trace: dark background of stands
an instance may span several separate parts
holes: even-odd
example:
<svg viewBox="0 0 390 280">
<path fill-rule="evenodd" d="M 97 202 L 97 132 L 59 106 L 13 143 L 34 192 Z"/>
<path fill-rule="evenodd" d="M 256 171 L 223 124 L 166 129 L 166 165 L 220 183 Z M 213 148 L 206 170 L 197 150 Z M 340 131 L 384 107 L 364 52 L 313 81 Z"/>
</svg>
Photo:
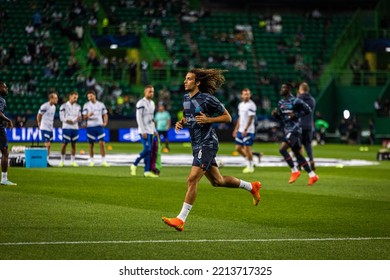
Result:
<svg viewBox="0 0 390 280">
<path fill-rule="evenodd" d="M 156 87 L 156 102 L 163 101 L 167 104 L 173 119 L 181 107 L 182 83 L 189 66 L 227 68 L 227 82 L 217 94 L 235 118 L 241 88 L 250 87 L 258 107 L 258 117 L 260 121 L 269 119 L 270 112 L 277 103 L 280 84 L 285 80 L 297 84 L 304 80 L 309 82 L 313 96 L 317 99 L 319 112 L 330 122 L 330 135 L 336 135 L 343 109 L 348 109 L 360 119 L 360 129 L 369 129 L 368 120 L 372 118 L 377 124 L 377 132 L 383 138 L 390 136 L 386 101 L 390 96 L 388 69 L 379 67 L 381 61 L 387 61 L 388 54 L 378 54 L 377 67 L 366 70 L 360 68 L 365 61 L 364 39 L 389 39 L 389 1 L 331 0 L 324 2 L 306 0 L 220 1 L 172 1 L 168 9 L 167 1 L 132 1 L 132 7 L 120 6 L 128 1 L 99 1 L 99 12 L 94 12 L 94 0 L 78 1 L 86 9 L 82 15 L 72 15 L 72 7 L 77 1 L 54 1 L 37 0 L 33 1 L 0 1 L 0 10 L 5 11 L 0 18 L 0 45 L 7 49 L 11 43 L 15 46 L 15 56 L 9 65 L 1 65 L 0 76 L 10 87 L 7 112 L 19 125 L 34 126 L 36 114 L 40 105 L 46 101 L 48 91 L 57 90 L 61 98 L 58 107 L 70 91 L 77 90 L 80 94 L 79 104 L 86 102 L 85 91 L 87 87 L 82 80 L 90 76 L 94 77 L 102 92 L 100 98 L 108 107 L 110 114 L 110 128 L 115 130 L 121 127 L 136 126 L 134 119 L 134 105 L 142 95 L 143 84 L 150 83 Z M 93 36 L 109 36 L 114 43 L 118 36 L 138 37 L 141 48 L 98 48 Z M 39 9 L 43 22 L 39 29 L 40 33 L 45 25 L 50 32 L 49 39 L 38 39 L 33 35 L 26 35 L 25 28 Z M 31 40 L 44 44 L 49 54 L 39 56 L 29 65 L 22 64 L 21 60 Z M 251 25 L 253 38 L 249 41 L 227 41 L 218 36 L 232 32 L 237 35 L 236 25 Z M 264 26 L 258 26 L 276 14 L 282 17 L 283 32 L 266 32 Z M 51 16 L 54 11 L 62 11 L 64 17 L 68 12 L 71 16 L 57 25 Z M 192 23 L 182 20 L 184 16 L 202 10 L 204 14 Z M 292 47 L 298 28 L 305 34 L 298 47 Z M 15 94 L 11 89 L 11 85 L 19 83 L 27 87 L 22 93 Z M 157 7 L 167 7 L 165 16 L 147 13 Z M 310 13 L 317 8 L 322 14 L 320 20 L 310 19 Z M 83 38 L 78 40 L 75 31 L 75 26 L 83 26 Z M 377 98 L 382 104 L 383 110 L 378 113 L 372 105 Z M 129 66 L 132 59 L 136 62 L 135 75 L 132 80 Z M 88 21 L 93 15 L 97 21 L 97 28 L 91 28 Z M 58 74 L 51 75 L 48 67 L 58 64 Z M 280 40 L 289 46 L 286 51 L 277 50 Z M 358 60 L 358 73 L 351 71 L 351 65 Z M 265 71 L 258 63 L 264 57 L 267 64 Z M 303 62 L 302 70 L 295 63 L 298 55 Z M 141 61 L 148 63 L 148 68 L 143 72 Z M 105 18 L 110 22 L 104 26 Z M 93 52 L 98 59 L 93 60 Z M 61 124 L 56 119 L 56 127 Z M 173 44 L 169 45 L 170 38 Z"/>
</svg>

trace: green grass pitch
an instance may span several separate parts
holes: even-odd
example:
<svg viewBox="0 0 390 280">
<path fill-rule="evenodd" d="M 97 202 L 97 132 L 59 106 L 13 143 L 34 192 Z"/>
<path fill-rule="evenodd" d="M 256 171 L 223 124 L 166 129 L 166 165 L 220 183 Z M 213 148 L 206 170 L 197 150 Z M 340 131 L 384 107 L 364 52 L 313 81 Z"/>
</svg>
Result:
<svg viewBox="0 0 390 280">
<path fill-rule="evenodd" d="M 260 180 L 263 185 L 261 192 L 262 200 L 258 207 L 254 207 L 249 193 L 241 189 L 212 188 L 205 177 L 200 181 L 197 200 L 188 218 L 184 232 L 178 232 L 164 224 L 160 216 L 176 216 L 181 208 L 186 189 L 186 181 L 190 166 L 164 167 L 160 179 L 143 178 L 140 171 L 138 177 L 130 177 L 129 167 L 95 167 L 30 169 L 15 167 L 9 168 L 9 178 L 18 183 L 17 187 L 0 187 L 0 260 L 23 259 L 53 260 L 106 259 L 138 259 L 155 260 L 192 259 L 221 260 L 226 259 L 275 260 L 328 259 L 337 260 L 352 259 L 390 259 L 390 161 L 381 161 L 378 165 L 357 167 L 318 167 L 317 172 L 321 179 L 312 187 L 307 186 L 307 177 L 305 173 L 292 185 L 288 185 L 289 171 L 287 167 L 267 167 L 257 168 L 254 174 L 241 174 L 241 167 L 226 167 L 221 169 L 222 175 L 232 175 L 249 181 Z M 315 156 L 325 158 L 362 159 L 375 161 L 379 146 L 369 147 L 369 151 L 361 152 L 358 146 L 330 144 L 314 147 Z M 108 153 L 138 153 L 141 149 L 141 144 L 127 144 L 109 143 L 113 149 Z M 255 150 L 262 151 L 266 155 L 278 155 L 278 145 L 255 143 Z M 190 153 L 190 148 L 181 144 L 171 144 L 171 153 Z M 219 154 L 232 154 L 233 143 L 222 143 Z M 79 144 L 78 150 L 87 148 L 86 144 Z M 59 144 L 55 144 L 52 151 L 59 151 Z"/>
</svg>

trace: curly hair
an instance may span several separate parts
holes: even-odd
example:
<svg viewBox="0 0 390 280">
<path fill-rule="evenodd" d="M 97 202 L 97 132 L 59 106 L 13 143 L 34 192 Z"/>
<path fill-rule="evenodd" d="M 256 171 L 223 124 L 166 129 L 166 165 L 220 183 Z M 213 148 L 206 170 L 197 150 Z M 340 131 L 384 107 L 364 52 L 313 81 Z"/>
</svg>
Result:
<svg viewBox="0 0 390 280">
<path fill-rule="evenodd" d="M 227 70 L 213 69 L 195 68 L 190 70 L 188 73 L 192 73 L 195 74 L 195 82 L 200 82 L 199 89 L 202 92 L 212 94 L 219 88 L 220 88 L 225 81 L 225 76 L 224 78 L 223 73 L 227 72 Z"/>
</svg>

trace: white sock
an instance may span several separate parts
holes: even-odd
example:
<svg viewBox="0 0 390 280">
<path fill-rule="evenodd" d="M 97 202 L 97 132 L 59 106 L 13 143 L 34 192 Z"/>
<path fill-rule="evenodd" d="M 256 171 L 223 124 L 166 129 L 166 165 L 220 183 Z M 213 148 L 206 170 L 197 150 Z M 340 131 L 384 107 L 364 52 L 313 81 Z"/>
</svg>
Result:
<svg viewBox="0 0 390 280">
<path fill-rule="evenodd" d="M 90 162 L 94 162 L 94 158 L 89 158 L 89 162 L 92 163 Z"/>
<path fill-rule="evenodd" d="M 248 191 L 251 191 L 252 189 L 252 184 L 249 182 L 245 182 L 247 181 L 240 180 L 240 183 L 239 188 L 243 188 Z"/>
<path fill-rule="evenodd" d="M 6 181 L 7 179 L 7 172 L 2 172 L 2 181 Z"/>
<path fill-rule="evenodd" d="M 65 160 L 65 155 L 62 155 L 61 153 L 61 161 L 64 162 Z"/>
<path fill-rule="evenodd" d="M 315 172 L 313 171 L 312 170 L 309 174 L 309 178 L 310 176 L 311 178 L 316 176 Z"/>
<path fill-rule="evenodd" d="M 253 160 L 249 161 L 249 166 L 252 170 L 254 167 Z"/>
<path fill-rule="evenodd" d="M 102 162 L 105 162 L 105 156 L 102 156 L 101 158 Z"/>
<path fill-rule="evenodd" d="M 291 172 L 298 172 L 299 171 L 297 167 L 295 165 L 292 169 L 291 167 Z"/>
<path fill-rule="evenodd" d="M 186 219 L 189 214 L 190 211 L 192 207 L 193 206 L 189 204 L 184 202 L 180 213 L 177 217 L 178 218 L 184 222 L 185 222 Z"/>
<path fill-rule="evenodd" d="M 75 160 L 75 155 L 71 155 L 71 162 L 73 163 Z"/>
</svg>

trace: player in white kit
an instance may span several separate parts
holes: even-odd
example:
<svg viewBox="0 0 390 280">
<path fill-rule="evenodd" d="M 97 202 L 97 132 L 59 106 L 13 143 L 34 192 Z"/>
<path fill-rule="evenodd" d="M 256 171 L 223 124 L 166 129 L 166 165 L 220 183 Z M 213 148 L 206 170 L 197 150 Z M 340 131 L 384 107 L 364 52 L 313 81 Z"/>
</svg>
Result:
<svg viewBox="0 0 390 280">
<path fill-rule="evenodd" d="M 141 138 L 141 142 L 143 146 L 143 151 L 139 155 L 135 161 L 130 166 L 131 175 L 135 177 L 137 167 L 140 161 L 143 159 L 145 164 L 144 169 L 144 176 L 153 178 L 160 177 L 151 171 L 151 159 L 152 143 L 154 135 L 157 135 L 154 121 L 155 105 L 154 101 L 152 99 L 154 96 L 154 87 L 151 85 L 146 85 L 144 89 L 144 97 L 137 102 L 136 107 L 137 111 L 136 114 L 136 118 L 138 126 L 138 132 Z"/>
<path fill-rule="evenodd" d="M 101 162 L 101 166 L 107 167 L 111 166 L 107 162 L 105 158 L 106 153 L 105 150 L 105 144 L 104 140 L 105 134 L 104 127 L 106 127 L 108 123 L 108 117 L 107 110 L 104 104 L 96 99 L 96 92 L 92 90 L 88 90 L 87 93 L 88 102 L 84 104 L 83 109 L 83 119 L 87 121 L 87 137 L 89 141 L 89 155 L 90 157 L 89 162 L 89 166 L 92 167 L 94 166 L 94 144 L 97 140 L 100 146 Z"/>
<path fill-rule="evenodd" d="M 51 92 L 49 95 L 49 100 L 41 105 L 37 115 L 37 123 L 41 134 L 41 138 L 43 138 L 45 142 L 45 145 L 48 151 L 48 166 L 50 166 L 49 159 L 51 147 L 51 143 L 53 140 L 53 129 L 54 119 L 56 111 L 56 106 L 58 102 L 58 96 L 56 92 Z"/>
<path fill-rule="evenodd" d="M 235 137 L 235 150 L 245 158 L 247 162 L 247 166 L 243 169 L 243 173 L 254 173 L 254 168 L 252 146 L 254 141 L 255 131 L 256 105 L 251 99 L 251 91 L 247 88 L 242 89 L 241 97 L 242 101 L 238 104 L 238 111 L 239 117 L 236 124 L 235 128 L 233 132 L 233 137 Z"/>
<path fill-rule="evenodd" d="M 63 142 L 61 150 L 61 160 L 59 164 L 59 168 L 64 166 L 66 151 L 67 144 L 71 142 L 71 166 L 76 167 L 79 165 L 75 162 L 76 144 L 79 138 L 79 123 L 82 119 L 81 114 L 81 106 L 77 103 L 78 97 L 78 92 L 74 91 L 69 94 L 69 100 L 65 103 L 61 105 L 60 110 L 60 119 L 62 123 L 62 134 Z"/>
</svg>

